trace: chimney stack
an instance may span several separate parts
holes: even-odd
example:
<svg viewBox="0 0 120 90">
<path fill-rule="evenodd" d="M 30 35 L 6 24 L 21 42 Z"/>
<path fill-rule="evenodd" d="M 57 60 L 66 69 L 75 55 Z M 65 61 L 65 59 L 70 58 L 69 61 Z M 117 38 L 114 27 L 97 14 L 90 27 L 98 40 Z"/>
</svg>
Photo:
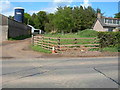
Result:
<svg viewBox="0 0 120 90">
<path fill-rule="evenodd" d="M 99 9 L 97 9 L 97 18 L 101 18 L 102 17 L 101 13 L 101 10 Z"/>
</svg>

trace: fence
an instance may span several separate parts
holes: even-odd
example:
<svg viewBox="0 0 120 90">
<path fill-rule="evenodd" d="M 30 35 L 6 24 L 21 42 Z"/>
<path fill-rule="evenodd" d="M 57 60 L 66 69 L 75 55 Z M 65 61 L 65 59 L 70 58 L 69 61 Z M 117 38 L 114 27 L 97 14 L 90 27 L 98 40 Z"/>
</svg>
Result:
<svg viewBox="0 0 120 90">
<path fill-rule="evenodd" d="M 62 38 L 58 37 L 60 38 L 52 37 L 37 36 L 33 36 L 32 38 L 32 42 L 34 46 L 39 46 L 45 49 L 52 50 L 54 46 L 56 52 L 58 52 L 58 53 L 62 51 L 72 50 L 87 51 L 95 49 L 99 49 L 99 42 L 97 38 Z"/>
</svg>

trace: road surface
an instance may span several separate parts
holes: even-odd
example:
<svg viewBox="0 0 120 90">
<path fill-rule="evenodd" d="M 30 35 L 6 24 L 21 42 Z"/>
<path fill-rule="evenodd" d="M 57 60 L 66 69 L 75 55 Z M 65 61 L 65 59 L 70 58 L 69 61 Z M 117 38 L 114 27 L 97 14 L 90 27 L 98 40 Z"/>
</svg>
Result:
<svg viewBox="0 0 120 90">
<path fill-rule="evenodd" d="M 116 57 L 103 57 L 99 58 L 64 58 L 58 59 L 60 58 L 54 59 L 35 58 L 33 59 L 6 59 L 2 61 L 2 87 L 5 88 L 118 88 L 119 83 L 118 80 L 118 58 Z"/>
<path fill-rule="evenodd" d="M 2 61 L 2 66 L 0 65 L 2 68 L 2 74 L 0 74 L 2 78 L 2 83 L 1 83 L 3 88 L 117 88 L 119 84 L 118 79 L 118 58 L 116 57 L 108 57 L 84 58 L 80 57 L 78 58 L 62 57 L 58 55 L 49 55 L 33 51 L 28 47 L 30 43 L 30 40 L 25 39 L 27 40 L 15 41 L 9 41 L 2 44 L 0 44 L 0 52 L 2 49 L 2 60 L 0 60 L 1 63 Z"/>
</svg>

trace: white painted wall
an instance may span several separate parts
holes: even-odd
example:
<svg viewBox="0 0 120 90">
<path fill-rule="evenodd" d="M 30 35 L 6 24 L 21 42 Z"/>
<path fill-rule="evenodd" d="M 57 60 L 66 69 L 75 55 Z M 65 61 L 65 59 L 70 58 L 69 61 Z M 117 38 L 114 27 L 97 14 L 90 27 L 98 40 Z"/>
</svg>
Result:
<svg viewBox="0 0 120 90">
<path fill-rule="evenodd" d="M 106 31 L 108 29 L 104 29 L 100 22 L 98 21 L 100 20 L 97 20 L 93 28 L 93 30 L 98 31 L 104 31 L 105 30 Z"/>
</svg>

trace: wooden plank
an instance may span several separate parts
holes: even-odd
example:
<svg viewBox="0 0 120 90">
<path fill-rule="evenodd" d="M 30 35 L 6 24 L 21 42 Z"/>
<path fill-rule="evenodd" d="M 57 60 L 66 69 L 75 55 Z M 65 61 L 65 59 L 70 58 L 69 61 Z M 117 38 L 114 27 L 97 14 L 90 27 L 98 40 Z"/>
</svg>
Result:
<svg viewBox="0 0 120 90">
<path fill-rule="evenodd" d="M 50 38 L 51 39 L 57 39 L 59 38 L 49 37 L 43 37 L 48 39 Z"/>
<path fill-rule="evenodd" d="M 57 43 L 57 41 L 45 40 L 43 41 L 48 42 Z"/>
<path fill-rule="evenodd" d="M 59 38 L 62 39 L 74 39 L 72 40 L 79 39 L 77 40 L 82 39 L 97 39 L 95 38 Z"/>
<path fill-rule="evenodd" d="M 68 46 L 96 46 L 100 44 L 80 44 L 82 45 L 76 44 L 69 44 L 67 45 L 57 45 L 61 47 L 63 46 L 65 47 Z"/>
<path fill-rule="evenodd" d="M 100 47 L 86 47 L 88 48 L 84 47 L 86 48 L 54 48 L 57 50 L 80 50 L 85 49 L 86 50 L 91 49 L 95 49 Z"/>
</svg>

